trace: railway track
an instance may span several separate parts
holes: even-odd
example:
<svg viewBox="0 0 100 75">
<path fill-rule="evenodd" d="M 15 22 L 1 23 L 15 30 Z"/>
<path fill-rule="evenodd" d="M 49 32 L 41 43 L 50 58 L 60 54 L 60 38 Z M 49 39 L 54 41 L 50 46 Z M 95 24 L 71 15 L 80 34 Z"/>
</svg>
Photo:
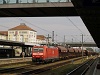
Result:
<svg viewBox="0 0 100 75">
<path fill-rule="evenodd" d="M 85 74 L 87 71 L 89 69 L 96 59 L 91 59 L 89 60 L 78 67 L 73 70 L 67 74 L 65 75 L 85 75 Z"/>
<path fill-rule="evenodd" d="M 30 61 L 23 61 L 25 62 L 21 62 L 11 63 L 5 64 L 1 64 L 0 67 L 3 67 L 11 65 L 22 64 L 30 64 L 32 62 Z"/>
<path fill-rule="evenodd" d="M 9 73 L 14 73 L 15 72 L 16 73 L 18 71 L 26 71 L 24 70 L 28 68 L 35 67 L 33 68 L 37 67 L 37 65 L 29 64 L 29 65 L 22 66 L 18 67 L 12 68 L 1 69 L 0 71 L 0 75 L 3 74 L 3 75 Z M 39 66 L 41 65 L 38 65 L 38 67 Z"/>
<path fill-rule="evenodd" d="M 34 65 L 32 64 L 25 66 L 19 67 L 11 68 L 0 70 L 0 75 L 14 74 L 13 75 L 15 74 L 13 73 L 20 75 L 27 75 L 38 74 L 46 71 L 51 70 L 60 66 L 66 65 L 66 64 L 71 62 L 73 60 L 71 59 L 69 60 L 64 61 L 66 60 L 63 61 L 65 62 L 60 61 L 60 62 L 51 63 L 47 64 L 40 64 L 36 65 L 38 64 Z M 75 61 L 80 59 L 82 58 L 74 58 Z M 74 75 L 75 75 L 75 74 L 74 73 Z"/>
<path fill-rule="evenodd" d="M 22 58 L 12 58 L 4 59 L 0 59 L 0 67 L 12 65 L 25 63 L 27 62 L 27 63 L 31 62 L 31 57 L 25 57 L 24 59 Z"/>
<path fill-rule="evenodd" d="M 46 71 L 51 70 L 55 68 L 56 68 L 66 65 L 66 64 L 71 62 L 72 60 L 69 61 L 60 63 L 48 66 L 41 68 L 37 69 L 24 72 L 23 72 L 19 75 L 27 75 L 38 74 Z M 75 59 L 75 61 L 81 59 L 80 57 L 79 59 Z"/>
</svg>

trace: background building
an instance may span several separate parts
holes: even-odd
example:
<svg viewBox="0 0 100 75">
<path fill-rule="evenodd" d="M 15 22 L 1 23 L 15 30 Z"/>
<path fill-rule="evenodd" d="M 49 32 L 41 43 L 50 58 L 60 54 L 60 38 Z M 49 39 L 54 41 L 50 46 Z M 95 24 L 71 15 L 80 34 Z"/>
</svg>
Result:
<svg viewBox="0 0 100 75">
<path fill-rule="evenodd" d="M 47 42 L 46 41 L 46 37 L 43 35 L 37 35 L 37 41 L 36 39 L 37 44 L 46 44 Z"/>
<path fill-rule="evenodd" d="M 5 40 L 7 40 L 8 36 L 8 31 L 0 31 L 0 39 Z"/>
<path fill-rule="evenodd" d="M 39 44 L 45 44 L 52 43 L 52 38 L 50 37 L 46 37 L 43 35 L 37 35 L 37 31 L 34 30 L 26 25 L 24 24 L 26 23 L 21 23 L 21 24 L 17 26 L 10 29 L 7 30 L 9 31 L 0 31 L 0 39 L 7 40 L 16 41 L 28 43 Z"/>
<path fill-rule="evenodd" d="M 31 28 L 27 26 L 23 23 L 19 24 L 21 25 L 15 27 L 8 30 L 8 40 L 17 41 L 22 42 L 35 43 L 36 43 L 36 38 L 37 32 Z"/>
</svg>

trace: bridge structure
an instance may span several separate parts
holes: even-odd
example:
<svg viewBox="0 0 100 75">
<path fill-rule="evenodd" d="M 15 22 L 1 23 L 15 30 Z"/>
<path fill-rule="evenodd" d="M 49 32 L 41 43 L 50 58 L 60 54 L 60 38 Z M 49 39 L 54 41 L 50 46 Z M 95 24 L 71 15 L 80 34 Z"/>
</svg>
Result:
<svg viewBox="0 0 100 75">
<path fill-rule="evenodd" d="M 82 47 L 82 42 L 58 42 L 58 44 L 61 44 L 73 47 Z M 94 42 L 83 42 L 83 47 L 97 47 L 96 43 Z"/>
<path fill-rule="evenodd" d="M 7 2 L 5 3 L 2 1 L 1 0 L 0 7 L 0 16 L 3 17 L 46 17 L 61 16 L 78 16 L 78 15 L 73 5 L 70 0 L 34 0 L 36 1 L 29 0 L 25 1 L 27 0 L 21 0 L 21 3 L 20 0 L 4 0 Z M 17 2 L 18 1 L 20 2 Z"/>
</svg>

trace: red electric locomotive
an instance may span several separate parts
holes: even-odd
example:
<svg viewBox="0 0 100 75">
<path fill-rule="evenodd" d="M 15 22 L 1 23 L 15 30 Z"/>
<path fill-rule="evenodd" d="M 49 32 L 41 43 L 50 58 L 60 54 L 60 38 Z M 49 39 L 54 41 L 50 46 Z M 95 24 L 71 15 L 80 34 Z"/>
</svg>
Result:
<svg viewBox="0 0 100 75">
<path fill-rule="evenodd" d="M 53 47 L 43 46 L 35 46 L 33 47 L 32 56 L 32 61 L 35 62 L 44 62 L 53 61 L 59 58 L 59 54 L 58 49 L 57 47 Z"/>
</svg>

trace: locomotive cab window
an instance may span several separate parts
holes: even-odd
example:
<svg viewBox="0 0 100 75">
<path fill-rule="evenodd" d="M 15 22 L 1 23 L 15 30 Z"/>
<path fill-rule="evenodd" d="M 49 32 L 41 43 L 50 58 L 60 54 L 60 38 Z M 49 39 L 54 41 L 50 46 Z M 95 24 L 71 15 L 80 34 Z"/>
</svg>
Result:
<svg viewBox="0 0 100 75">
<path fill-rule="evenodd" d="M 43 48 L 39 48 L 39 51 L 43 51 Z"/>
<path fill-rule="evenodd" d="M 34 52 L 43 52 L 43 48 L 34 48 Z"/>
</svg>

